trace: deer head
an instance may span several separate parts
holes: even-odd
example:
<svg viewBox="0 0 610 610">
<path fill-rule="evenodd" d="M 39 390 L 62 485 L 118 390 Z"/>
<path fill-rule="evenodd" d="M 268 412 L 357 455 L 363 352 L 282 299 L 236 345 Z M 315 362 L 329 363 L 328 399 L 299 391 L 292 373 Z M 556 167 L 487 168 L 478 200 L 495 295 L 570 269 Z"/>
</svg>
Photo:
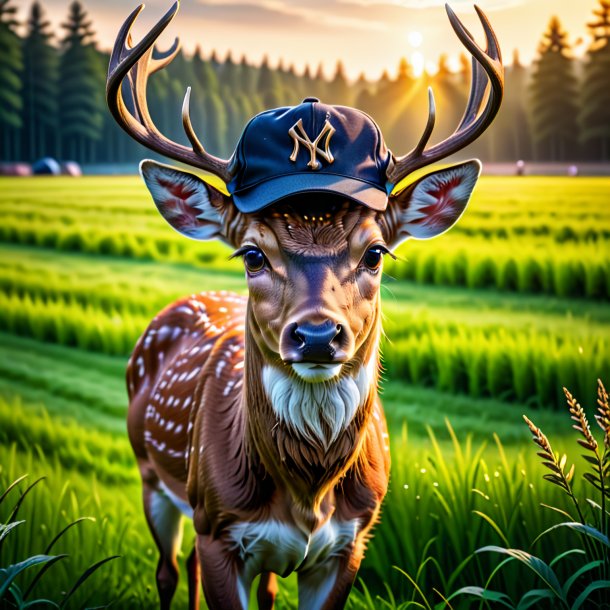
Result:
<svg viewBox="0 0 610 610">
<path fill-rule="evenodd" d="M 175 230 L 195 240 L 219 239 L 232 246 L 244 262 L 250 297 L 247 323 L 248 343 L 262 367 L 302 383 L 318 383 L 351 376 L 358 391 L 362 372 L 375 359 L 379 327 L 379 292 L 383 257 L 406 238 L 429 239 L 446 231 L 462 216 L 480 173 L 480 163 L 475 160 L 430 172 L 396 193 L 394 188 L 412 172 L 459 151 L 482 134 L 497 114 L 503 93 L 503 70 L 498 42 L 484 14 L 477 8 L 488 46 L 484 52 L 448 6 L 447 10 L 452 28 L 473 57 L 472 86 L 463 119 L 452 136 L 427 149 L 436 116 L 433 93 L 429 90 L 429 119 L 417 146 L 405 156 L 396 156 L 386 149 L 380 130 L 370 117 L 354 109 L 325 105 L 310 97 L 293 108 L 274 109 L 256 116 L 246 127 L 232 159 L 223 160 L 208 154 L 196 136 L 189 117 L 190 89 L 185 95 L 182 120 L 191 148 L 169 141 L 155 128 L 146 103 L 147 76 L 170 62 L 179 47 L 177 43 L 158 59 L 152 59 L 153 43 L 177 13 L 178 2 L 136 46 L 131 45 L 130 30 L 141 8 L 133 12 L 121 29 L 111 57 L 106 96 L 115 119 L 132 137 L 156 152 L 219 176 L 228 186 L 228 196 L 194 175 L 153 161 L 143 161 L 140 171 L 161 214 Z M 127 78 L 133 99 L 133 112 L 124 103 L 122 83 Z M 367 374 L 369 384 L 376 374 Z"/>
</svg>

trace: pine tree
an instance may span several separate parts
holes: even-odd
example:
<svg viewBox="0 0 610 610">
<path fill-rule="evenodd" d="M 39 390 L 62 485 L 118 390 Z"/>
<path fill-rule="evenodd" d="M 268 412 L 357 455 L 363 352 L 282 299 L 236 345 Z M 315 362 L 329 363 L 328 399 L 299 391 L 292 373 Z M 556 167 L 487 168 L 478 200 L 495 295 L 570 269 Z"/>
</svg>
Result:
<svg viewBox="0 0 610 610">
<path fill-rule="evenodd" d="M 241 70 L 241 64 L 235 63 L 233 59 L 231 51 L 229 51 L 220 71 L 220 79 L 222 84 L 227 91 L 233 92 L 234 96 L 241 86 L 242 71 Z"/>
<path fill-rule="evenodd" d="M 316 73 L 312 82 L 313 88 L 312 86 L 313 91 L 312 95 L 320 100 L 325 103 L 328 103 L 329 98 L 328 87 L 329 84 L 325 77 L 323 64 L 320 62 L 317 69 Z"/>
<path fill-rule="evenodd" d="M 291 105 L 298 104 L 307 95 L 304 94 L 302 77 L 297 74 L 295 68 L 294 64 L 291 64 L 286 71 L 283 77 L 284 83 L 284 88 L 287 94 L 284 101 L 286 104 Z"/>
<path fill-rule="evenodd" d="M 92 25 L 79 1 L 75 0 L 69 7 L 68 21 L 61 26 L 67 31 L 62 43 L 62 52 L 60 60 L 59 113 L 59 122 L 61 133 L 63 154 L 81 162 L 92 161 L 95 142 L 101 138 L 105 108 L 103 96 L 104 86 L 104 68 L 95 47 Z"/>
<path fill-rule="evenodd" d="M 528 69 L 521 63 L 518 50 L 514 50 L 512 67 L 507 71 L 506 78 L 507 83 L 506 90 L 506 99 L 504 103 L 506 110 L 506 117 L 509 124 L 506 131 L 507 137 L 507 146 L 505 158 L 512 160 L 527 159 L 532 158 L 532 146 L 526 105 L 527 95 L 527 84 L 529 76 Z"/>
<path fill-rule="evenodd" d="M 536 62 L 531 85 L 531 115 L 536 158 L 553 161 L 564 160 L 574 157 L 577 144 L 577 81 L 573 71 L 573 61 L 570 54 L 570 46 L 567 39 L 568 35 L 563 29 L 557 17 L 553 17 L 538 49 L 539 57 Z"/>
<path fill-rule="evenodd" d="M 239 104 L 234 94 L 223 99 L 223 103 L 226 114 L 227 128 L 225 142 L 224 141 L 225 149 L 221 151 L 224 156 L 229 156 L 233 151 L 243 128 L 241 112 Z"/>
<path fill-rule="evenodd" d="M 301 90 L 304 98 L 314 96 L 314 83 L 310 66 L 306 64 L 304 71 L 300 79 L 301 81 Z"/>
<path fill-rule="evenodd" d="M 601 6 L 594 12 L 595 18 L 591 23 L 587 24 L 593 40 L 588 52 L 588 60 L 585 66 L 581 90 L 578 121 L 580 128 L 580 141 L 587 157 L 606 161 L 610 159 L 610 0 L 599 0 Z"/>
<path fill-rule="evenodd" d="M 17 25 L 15 18 L 17 8 L 13 6 L 11 0 L 0 0 L 0 73 L 0 131 L 2 135 L 0 139 L 0 160 L 17 160 L 20 156 L 20 148 L 19 143 L 22 120 L 21 116 L 22 108 L 22 70 L 23 64 L 21 42 L 14 30 Z"/>
<path fill-rule="evenodd" d="M 252 96 L 256 95 L 256 86 L 258 78 L 256 68 L 249 64 L 245 55 L 243 55 L 240 63 L 241 77 L 241 90 L 245 95 Z"/>
<path fill-rule="evenodd" d="M 272 69 L 269 65 L 269 61 L 267 56 L 265 56 L 259 70 L 259 77 L 257 85 L 257 93 L 261 96 L 265 108 L 282 107 L 284 95 L 282 84 L 278 71 Z"/>
<path fill-rule="evenodd" d="M 183 50 L 180 50 L 166 69 L 170 79 L 174 79 L 180 83 L 183 89 L 183 96 L 188 86 L 194 87 L 199 85 L 199 81 L 194 68 L 194 62 L 188 59 Z"/>
<path fill-rule="evenodd" d="M 349 106 L 352 104 L 352 100 L 351 89 L 346 77 L 344 67 L 342 62 L 338 61 L 336 65 L 334 77 L 328 85 L 328 96 L 327 103 L 334 104 L 339 104 Z"/>
<path fill-rule="evenodd" d="M 201 50 L 199 46 L 198 46 L 195 51 L 192 61 L 193 72 L 198 83 L 202 91 L 218 93 L 220 89 L 218 77 L 210 62 L 202 58 Z"/>
<path fill-rule="evenodd" d="M 55 130 L 57 125 L 58 111 L 57 99 L 58 59 L 56 50 L 50 43 L 52 35 L 49 31 L 50 23 L 44 18 L 43 9 L 38 1 L 32 5 L 28 24 L 28 33 L 23 43 L 24 70 L 23 75 L 23 97 L 24 149 L 29 160 L 32 161 L 42 156 L 56 154 Z"/>
<path fill-rule="evenodd" d="M 214 93 L 206 94 L 204 101 L 204 110 L 206 118 L 206 129 L 202 140 L 207 150 L 213 154 L 218 155 L 225 155 L 228 147 L 227 142 L 228 121 L 226 109 L 219 95 Z"/>
</svg>

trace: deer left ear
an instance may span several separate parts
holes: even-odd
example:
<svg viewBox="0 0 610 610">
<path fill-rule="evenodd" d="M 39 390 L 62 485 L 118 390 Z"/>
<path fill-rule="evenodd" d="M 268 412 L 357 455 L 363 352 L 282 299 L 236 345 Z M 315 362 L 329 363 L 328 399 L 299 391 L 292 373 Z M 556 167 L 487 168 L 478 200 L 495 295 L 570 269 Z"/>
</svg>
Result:
<svg viewBox="0 0 610 610">
<path fill-rule="evenodd" d="M 481 163 L 476 159 L 430 173 L 390 198 L 385 216 L 388 235 L 385 240 L 393 247 L 410 237 L 417 239 L 427 239 L 438 236 L 452 227 L 460 218 L 468 203 L 481 171 Z"/>
<path fill-rule="evenodd" d="M 140 172 L 160 213 L 173 228 L 182 234 L 196 240 L 225 239 L 223 218 L 231 199 L 193 174 L 150 160 L 143 160 L 140 165 Z"/>
</svg>

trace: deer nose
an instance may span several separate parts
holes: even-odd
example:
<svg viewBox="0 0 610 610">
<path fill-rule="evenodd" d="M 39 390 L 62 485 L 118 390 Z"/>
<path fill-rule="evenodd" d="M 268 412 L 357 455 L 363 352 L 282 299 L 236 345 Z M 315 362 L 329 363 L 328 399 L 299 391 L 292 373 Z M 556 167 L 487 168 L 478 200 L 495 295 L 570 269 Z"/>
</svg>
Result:
<svg viewBox="0 0 610 610">
<path fill-rule="evenodd" d="M 308 322 L 289 324 L 284 330 L 281 342 L 281 350 L 283 359 L 287 362 L 304 362 L 331 363 L 336 361 L 338 343 L 344 331 L 341 325 L 328 320 L 318 325 Z"/>
</svg>

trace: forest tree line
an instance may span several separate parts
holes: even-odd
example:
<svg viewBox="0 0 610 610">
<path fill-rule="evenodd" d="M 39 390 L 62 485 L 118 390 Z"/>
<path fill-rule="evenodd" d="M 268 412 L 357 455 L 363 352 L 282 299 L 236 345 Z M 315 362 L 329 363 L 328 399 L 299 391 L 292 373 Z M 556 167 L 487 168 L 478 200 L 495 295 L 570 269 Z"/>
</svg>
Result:
<svg viewBox="0 0 610 610">
<path fill-rule="evenodd" d="M 231 54 L 221 59 L 214 51 L 205 57 L 199 47 L 191 56 L 181 51 L 169 66 L 150 78 L 148 96 L 151 115 L 161 131 L 170 138 L 188 145 L 181 124 L 181 107 L 186 87 L 191 85 L 191 117 L 196 130 L 210 152 L 228 157 L 248 120 L 263 109 L 299 103 L 304 97 L 315 96 L 327 103 L 355 106 L 369 113 L 379 123 L 391 149 L 402 155 L 416 143 L 427 120 L 427 86 L 433 86 L 437 102 L 436 140 L 448 136 L 458 124 L 466 105 L 470 83 L 470 57 L 461 56 L 459 72 L 449 70 L 446 56 L 440 56 L 437 74 L 415 77 L 407 60 L 402 59 L 394 76 L 386 72 L 374 83 L 362 76 L 352 83 L 346 78 L 342 62 L 337 62 L 332 79 L 325 78 L 323 66 L 298 73 L 281 61 L 273 68 L 266 57 L 258 67 L 243 57 L 237 61 Z M 0 0 L 0 161 L 33 161 L 44 156 L 87 163 L 132 163 L 147 154 L 116 125 L 105 105 L 104 92 L 109 53 L 98 49 L 92 22 L 80 1 L 71 2 L 61 32 L 53 33 L 41 3 L 33 2 L 26 25 L 17 23 L 14 0 Z M 534 160 L 539 161 L 610 161 L 610 0 L 601 0 L 587 25 L 590 38 L 585 59 L 575 60 L 569 36 L 554 16 L 540 40 L 537 57 L 532 66 L 523 66 L 516 51 L 506 70 L 506 93 L 503 106 L 493 126 L 468 151 L 486 161 Z"/>
</svg>

